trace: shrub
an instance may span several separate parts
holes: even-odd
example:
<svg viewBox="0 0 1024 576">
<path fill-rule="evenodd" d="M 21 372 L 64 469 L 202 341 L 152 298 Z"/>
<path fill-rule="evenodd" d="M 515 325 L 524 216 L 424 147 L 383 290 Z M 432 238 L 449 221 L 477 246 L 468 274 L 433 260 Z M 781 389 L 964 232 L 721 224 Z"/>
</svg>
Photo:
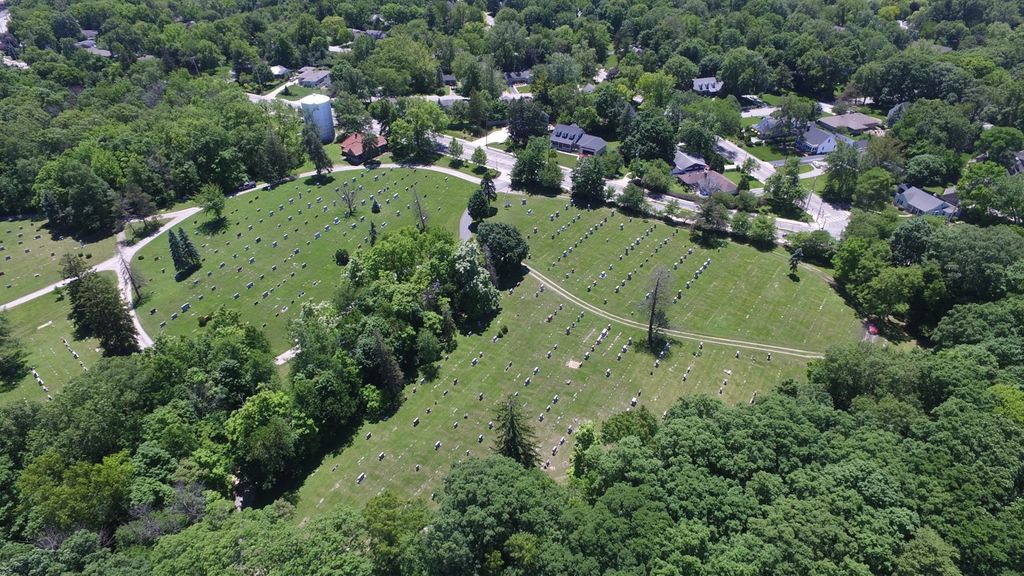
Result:
<svg viewBox="0 0 1024 576">
<path fill-rule="evenodd" d="M 350 260 L 350 256 L 348 251 L 344 248 L 339 248 L 334 255 L 335 261 L 338 266 L 344 266 L 348 264 Z"/>
</svg>

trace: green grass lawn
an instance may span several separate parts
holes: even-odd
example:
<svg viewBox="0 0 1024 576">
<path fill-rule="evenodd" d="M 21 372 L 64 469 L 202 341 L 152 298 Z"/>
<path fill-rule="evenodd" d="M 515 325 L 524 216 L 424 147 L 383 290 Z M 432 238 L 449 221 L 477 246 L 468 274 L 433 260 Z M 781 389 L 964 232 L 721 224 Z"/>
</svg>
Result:
<svg viewBox="0 0 1024 576">
<path fill-rule="evenodd" d="M 290 348 L 287 326 L 304 302 L 330 299 L 342 269 L 334 264 L 335 249 L 346 248 L 354 255 L 367 236 L 371 221 L 376 223 L 380 235 L 416 222 L 407 186 L 418 191 L 431 225 L 457 232 L 458 223 L 474 184 L 426 170 L 400 169 L 336 171 L 323 186 L 303 178 L 269 191 L 260 191 L 229 199 L 225 213 L 229 227 L 213 235 L 202 232 L 207 216 L 200 214 L 182 223 L 205 260 L 202 268 L 183 281 L 176 281 L 165 236 L 154 240 L 137 254 L 133 264 L 147 281 L 146 300 L 137 310 L 144 327 L 154 338 L 162 333 L 189 334 L 199 330 L 198 320 L 221 306 L 241 311 L 250 322 L 264 329 L 276 354 Z M 346 219 L 342 203 L 333 189 L 345 183 L 350 186 L 364 186 L 356 216 Z M 382 206 L 380 214 L 371 213 L 369 196 L 376 195 Z M 180 310 L 185 302 L 192 306 L 186 313 Z"/>
<path fill-rule="evenodd" d="M 535 297 L 540 282 L 528 275 L 513 294 L 502 293 L 503 312 L 484 334 L 458 337 L 458 347 L 441 366 L 436 380 L 407 386 L 403 406 L 388 421 L 368 424 L 355 433 L 353 443 L 336 455 L 328 455 L 298 491 L 298 518 L 308 518 L 339 504 L 358 508 L 385 488 L 403 497 L 431 497 L 454 462 L 491 453 L 494 436 L 488 426 L 496 400 L 516 391 L 534 426 L 542 462 L 550 460 L 549 474 L 559 479 L 565 476 L 574 439 L 566 430 L 587 421 L 600 421 L 629 407 L 632 397 L 659 416 L 683 394 L 706 394 L 731 403 L 749 402 L 755 390 L 763 394 L 782 379 L 802 377 L 805 367 L 801 360 L 775 355 L 770 363 L 763 354 L 735 356 L 735 348 L 706 344 L 699 358 L 695 342 L 677 342 L 657 369 L 652 356 L 632 346 L 618 361 L 616 357 L 631 338 L 638 345 L 645 332 L 613 324 L 608 336 L 590 353 L 590 347 L 609 322 L 589 312 L 579 319 L 580 309 L 548 289 Z M 503 338 L 491 342 L 500 325 L 507 324 L 510 332 Z M 563 329 L 575 320 L 577 326 L 568 336 Z M 566 441 L 553 457 L 552 450 L 564 436 Z M 362 485 L 355 482 L 360 473 L 367 474 Z M 549 324 L 545 319 L 556 312 L 556 318 Z M 729 383 L 718 393 L 724 379 Z M 569 362 L 581 362 L 576 369 Z"/>
<path fill-rule="evenodd" d="M 106 260 L 114 255 L 115 237 L 111 236 L 99 241 L 83 245 L 71 238 L 56 239 L 46 226 L 46 220 L 2 220 L 0 224 L 0 266 L 0 305 L 44 287 L 60 280 L 59 258 L 66 253 L 79 253 L 90 257 L 87 261 L 93 264 Z"/>
<path fill-rule="evenodd" d="M 430 497 L 455 461 L 490 453 L 494 433 L 487 428 L 496 400 L 516 391 L 535 427 L 542 461 L 550 460 L 549 474 L 558 479 L 565 476 L 574 439 L 566 427 L 603 419 L 629 407 L 632 397 L 659 415 L 684 394 L 706 394 L 729 403 L 749 402 L 755 392 L 763 394 L 784 378 L 802 378 L 808 359 L 777 352 L 769 362 L 765 353 L 738 345 L 705 343 L 698 357 L 698 337 L 672 338 L 669 354 L 655 367 L 654 357 L 632 345 L 623 353 L 621 347 L 644 340 L 644 330 L 629 323 L 644 320 L 637 304 L 643 301 L 649 271 L 659 263 L 671 269 L 681 255 L 688 255 L 673 278 L 685 294 L 682 300 L 668 306 L 672 329 L 819 351 L 834 343 L 856 341 L 861 330 L 857 319 L 827 283 L 821 270 L 802 266 L 798 283 L 788 278 L 788 257 L 782 250 L 764 254 L 744 245 L 726 244 L 721 251 L 693 247 L 685 231 L 658 223 L 648 236 L 652 221 L 612 214 L 610 209 L 583 211 L 565 207 L 565 199 L 515 196 L 501 196 L 499 206 L 508 198 L 513 206 L 499 209 L 495 220 L 513 223 L 529 236 L 532 255 L 528 262 L 549 280 L 529 273 L 513 291 L 502 292 L 502 312 L 483 333 L 459 336 L 457 349 L 441 363 L 437 379 L 408 386 L 402 407 L 387 421 L 367 424 L 354 434 L 353 444 L 325 458 L 298 491 L 299 518 L 308 518 L 339 504 L 359 507 L 385 488 L 405 497 Z M 688 290 L 684 283 L 708 256 L 714 262 Z M 634 279 L 616 294 L 612 285 L 635 267 Z M 565 258 L 555 262 L 563 252 L 592 228 L 596 229 Z M 618 254 L 639 237 L 641 244 L 620 262 Z M 503 324 L 510 328 L 506 337 L 493 340 Z M 597 345 L 597 337 L 611 323 L 610 333 Z M 555 285 L 569 290 L 575 299 L 560 294 Z M 609 319 L 598 313 L 602 310 L 625 320 Z M 567 441 L 552 455 L 563 436 Z M 365 472 L 364 483 L 355 482 Z"/>
<path fill-rule="evenodd" d="M 555 154 L 556 160 L 559 165 L 570 169 L 574 169 L 577 167 L 579 159 L 576 154 L 568 153 L 555 150 Z"/>
<path fill-rule="evenodd" d="M 738 171 L 734 170 L 726 170 L 723 174 L 727 179 L 734 183 L 738 185 L 741 179 L 742 175 Z"/>
<path fill-rule="evenodd" d="M 505 152 L 509 152 L 513 146 L 509 140 L 504 142 L 492 143 L 487 144 L 487 147 L 494 148 Z"/>
<path fill-rule="evenodd" d="M 476 165 L 464 158 L 460 162 L 456 162 L 454 158 L 449 156 L 439 155 L 432 164 L 436 166 L 457 170 L 463 173 L 476 178 L 482 178 L 488 172 L 493 180 L 500 176 L 501 172 L 493 168 L 481 167 Z"/>
<path fill-rule="evenodd" d="M 332 162 L 333 165 L 348 165 L 348 163 L 343 156 L 340 145 L 336 143 L 324 144 L 324 148 Z M 293 172 L 296 174 L 300 174 L 309 172 L 315 170 L 315 167 L 311 161 L 307 159 L 304 163 Z M 377 158 L 383 163 L 384 161 L 379 159 L 384 156 Z"/>
<path fill-rule="evenodd" d="M 782 160 L 793 155 L 787 151 L 776 147 L 774 145 L 761 143 L 761 144 L 748 146 L 740 144 L 743 148 L 761 160 L 767 162 Z"/>
<path fill-rule="evenodd" d="M 741 117 L 741 128 L 747 128 L 752 126 L 760 122 L 764 118 L 760 117 Z"/>
<path fill-rule="evenodd" d="M 13 390 L 0 393 L 0 405 L 26 400 L 31 401 L 46 401 L 47 394 L 56 395 L 69 380 L 83 372 L 82 362 L 85 367 L 91 367 L 101 355 L 96 339 L 75 340 L 73 327 L 68 319 L 70 308 L 68 299 L 58 300 L 56 294 L 48 294 L 4 312 L 11 324 L 13 335 L 21 342 L 28 354 L 28 367 L 36 369 L 49 391 L 44 390 L 35 380 L 29 371 Z M 66 338 L 72 350 L 66 348 L 61 338 Z M 78 354 L 79 358 L 75 359 L 71 350 Z"/>
<path fill-rule="evenodd" d="M 296 101 L 310 94 L 324 94 L 323 90 L 316 88 L 308 88 L 295 84 L 288 87 L 288 88 L 277 95 L 276 98 L 292 101 Z M 284 93 L 288 91 L 288 95 Z"/>
<path fill-rule="evenodd" d="M 807 164 L 801 163 L 799 167 L 799 173 L 801 174 L 809 172 L 813 170 L 814 168 L 811 164 Z"/>
<path fill-rule="evenodd" d="M 515 87 L 517 92 L 521 94 L 532 94 L 532 86 L 529 84 L 525 84 L 523 85 L 516 85 Z"/>
<path fill-rule="evenodd" d="M 584 300 L 628 318 L 642 318 L 638 306 L 643 300 L 651 270 L 660 264 L 673 272 L 675 288 L 683 291 L 683 299 L 668 308 L 670 322 L 679 330 L 821 351 L 831 342 L 859 337 L 860 322 L 826 281 L 809 270 L 796 282 L 788 278 L 788 256 L 780 249 L 766 254 L 743 244 L 728 243 L 720 250 L 706 250 L 691 243 L 686 232 L 663 224 L 613 215 L 610 209 L 583 211 L 571 207 L 566 211 L 564 200 L 531 198 L 528 206 L 499 211 L 498 219 L 513 223 L 530 236 L 532 267 Z M 714 260 L 708 270 L 686 290 L 685 283 L 708 257 Z M 624 256 L 625 247 L 640 237 L 640 245 Z M 616 294 L 615 287 L 629 273 L 633 276 Z M 562 213 L 553 223 L 547 217 L 556 211 Z M 596 232 L 580 240 L 592 226 Z M 653 225 L 655 229 L 647 236 L 645 231 Z M 569 223 L 575 215 L 580 215 L 577 222 Z M 605 216 L 609 221 L 599 228 Z M 578 241 L 572 253 L 567 252 Z M 679 256 L 687 256 L 681 264 Z"/>
<path fill-rule="evenodd" d="M 770 106 L 780 106 L 781 102 L 783 96 L 779 95 L 769 94 L 761 94 L 760 99 L 766 104 Z"/>
</svg>

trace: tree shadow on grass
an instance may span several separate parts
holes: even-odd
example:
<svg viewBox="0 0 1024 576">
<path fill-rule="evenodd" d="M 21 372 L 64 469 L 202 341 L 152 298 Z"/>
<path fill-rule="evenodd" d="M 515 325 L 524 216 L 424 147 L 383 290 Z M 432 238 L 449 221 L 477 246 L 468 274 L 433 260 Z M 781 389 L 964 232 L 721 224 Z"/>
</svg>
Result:
<svg viewBox="0 0 1024 576">
<path fill-rule="evenodd" d="M 328 185 L 334 182 L 335 179 L 333 173 L 324 173 L 326 174 L 317 175 L 308 177 L 302 181 L 303 184 L 308 186 L 317 185 Z"/>
<path fill-rule="evenodd" d="M 800 276 L 794 272 L 790 272 L 787 276 L 792 282 L 799 283 L 802 281 Z"/>
<path fill-rule="evenodd" d="M 226 233 L 230 223 L 227 217 L 221 216 L 222 217 L 210 219 L 198 225 L 197 230 L 201 235 L 210 236 Z"/>
</svg>

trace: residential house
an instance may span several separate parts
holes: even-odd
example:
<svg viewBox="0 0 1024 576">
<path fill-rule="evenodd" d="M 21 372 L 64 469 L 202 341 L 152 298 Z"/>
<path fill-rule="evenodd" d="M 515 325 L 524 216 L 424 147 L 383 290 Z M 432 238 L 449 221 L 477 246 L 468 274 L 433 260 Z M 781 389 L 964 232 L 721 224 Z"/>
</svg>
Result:
<svg viewBox="0 0 1024 576">
<path fill-rule="evenodd" d="M 677 174 L 676 176 L 679 181 L 690 188 L 695 192 L 703 196 L 709 196 L 717 192 L 723 192 L 734 195 L 738 193 L 738 186 L 723 175 L 713 170 L 707 169 L 703 169 Z"/>
<path fill-rule="evenodd" d="M 575 124 L 568 125 L 562 124 L 556 124 L 550 138 L 551 146 L 558 150 L 571 153 L 580 153 L 586 155 L 599 155 L 605 153 L 608 143 L 600 137 L 586 134 L 582 128 Z"/>
<path fill-rule="evenodd" d="M 446 86 L 455 87 L 457 83 L 456 75 L 449 73 L 439 72 L 439 78 L 441 83 Z"/>
<path fill-rule="evenodd" d="M 701 157 L 688 154 L 681 151 L 676 151 L 674 158 L 674 167 L 671 174 L 676 175 L 690 172 L 703 171 L 709 167 Z"/>
<path fill-rule="evenodd" d="M 1008 171 L 1012 175 L 1020 174 L 1024 174 L 1024 150 L 1014 153 L 1014 161 Z"/>
<path fill-rule="evenodd" d="M 306 66 L 298 69 L 297 80 L 299 85 L 308 88 L 323 88 L 329 86 L 331 82 L 331 78 L 329 70 Z"/>
<path fill-rule="evenodd" d="M 797 143 L 798 148 L 809 154 L 820 155 L 828 154 L 835 150 L 839 142 L 843 142 L 849 145 L 854 145 L 854 141 L 847 137 L 823 130 L 813 125 L 808 127 L 800 137 Z"/>
<path fill-rule="evenodd" d="M 506 72 L 505 77 L 506 81 L 509 86 L 524 84 L 529 84 L 532 80 L 532 69 L 527 69 L 516 72 Z"/>
<path fill-rule="evenodd" d="M 113 56 L 112 52 L 98 47 L 96 42 L 98 35 L 98 31 L 94 30 L 82 30 L 85 39 L 74 44 L 75 47 L 83 50 L 91 54 L 105 58 L 109 58 Z"/>
<path fill-rule="evenodd" d="M 368 30 L 350 29 L 350 31 L 355 39 L 356 38 L 363 36 L 371 38 L 375 40 L 383 40 L 386 36 L 386 32 L 379 30 Z"/>
<path fill-rule="evenodd" d="M 958 196 L 956 186 L 951 186 L 946 188 L 941 198 L 943 201 L 959 209 L 960 205 L 960 201 Z"/>
<path fill-rule="evenodd" d="M 377 156 L 383 153 L 387 150 L 387 140 L 382 136 L 376 136 L 376 142 L 369 145 L 365 144 L 363 134 L 359 133 L 354 133 L 349 135 L 341 141 L 340 146 L 343 154 L 348 161 L 353 164 L 360 164 Z"/>
<path fill-rule="evenodd" d="M 270 71 L 274 78 L 278 78 L 278 79 L 287 77 L 291 73 L 291 69 L 284 66 L 278 65 L 269 67 Z"/>
<path fill-rule="evenodd" d="M 706 77 L 702 78 L 695 78 L 692 83 L 693 91 L 701 94 L 710 95 L 719 93 L 724 88 L 724 82 L 714 77 Z"/>
<path fill-rule="evenodd" d="M 751 127 L 763 140 L 769 140 L 781 137 L 785 135 L 785 123 L 779 118 L 771 116 L 766 116 Z"/>
<path fill-rule="evenodd" d="M 579 91 L 584 94 L 592 94 L 596 90 L 596 86 L 592 83 L 588 83 L 580 87 Z"/>
<path fill-rule="evenodd" d="M 951 218 L 956 216 L 958 209 L 947 201 L 940 199 L 917 187 L 901 184 L 894 200 L 895 205 L 905 211 L 917 215 L 931 215 Z"/>
<path fill-rule="evenodd" d="M 845 131 L 854 134 L 858 134 L 881 126 L 882 121 L 871 116 L 857 112 L 850 112 L 845 114 L 825 117 L 819 119 L 818 122 L 823 128 L 834 131 Z"/>
</svg>

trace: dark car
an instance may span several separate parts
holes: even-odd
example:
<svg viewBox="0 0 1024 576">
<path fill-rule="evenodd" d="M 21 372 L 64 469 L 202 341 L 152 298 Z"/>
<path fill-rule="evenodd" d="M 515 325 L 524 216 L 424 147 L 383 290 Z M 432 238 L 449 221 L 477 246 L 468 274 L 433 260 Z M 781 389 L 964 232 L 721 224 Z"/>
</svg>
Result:
<svg viewBox="0 0 1024 576">
<path fill-rule="evenodd" d="M 252 189 L 256 187 L 256 182 L 251 180 L 243 183 L 238 187 L 236 191 L 240 192 Z"/>
</svg>

